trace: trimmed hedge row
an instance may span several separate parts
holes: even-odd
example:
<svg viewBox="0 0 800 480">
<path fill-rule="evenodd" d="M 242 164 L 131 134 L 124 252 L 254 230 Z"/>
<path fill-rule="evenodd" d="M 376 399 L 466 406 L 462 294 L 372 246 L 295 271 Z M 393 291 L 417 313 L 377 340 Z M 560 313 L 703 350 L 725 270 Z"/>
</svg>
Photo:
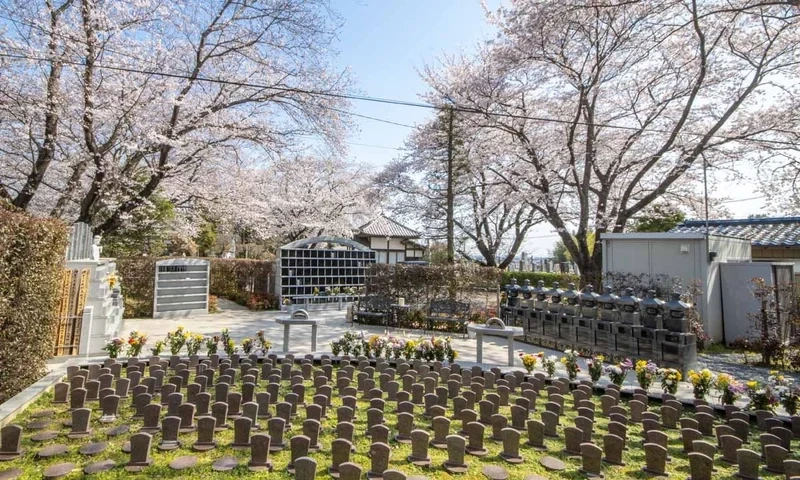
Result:
<svg viewBox="0 0 800 480">
<path fill-rule="evenodd" d="M 69 229 L 63 222 L 52 219 L 39 219 L 15 209 L 0 201 L 0 403 L 4 402 L 42 377 L 46 371 L 44 362 L 53 356 L 54 339 L 58 322 L 57 310 Z"/>
<path fill-rule="evenodd" d="M 490 267 L 481 267 L 473 265 L 433 265 L 377 264 L 370 267 L 366 284 L 367 293 L 385 295 L 391 297 L 402 297 L 409 303 L 426 304 L 437 298 L 468 299 L 474 295 L 476 291 L 497 291 L 501 277 L 500 270 Z"/>
<path fill-rule="evenodd" d="M 509 271 L 504 271 L 502 277 L 502 285 L 508 284 L 512 278 L 516 279 L 519 285 L 523 285 L 525 279 L 530 280 L 531 285 L 535 287 L 538 281 L 542 280 L 547 288 L 551 287 L 554 282 L 558 282 L 560 288 L 566 288 L 569 283 L 574 283 L 577 289 L 581 284 L 579 275 L 563 273 L 543 272 L 531 272 Z"/>
<path fill-rule="evenodd" d="M 278 303 L 273 291 L 274 280 L 273 269 L 274 262 L 260 260 L 211 258 L 209 294 L 228 299 L 254 310 L 277 309 Z M 155 267 L 157 261 L 166 258 L 144 257 L 117 258 L 117 269 L 121 278 L 122 292 L 125 302 L 125 318 L 152 317 L 153 305 Z"/>
</svg>

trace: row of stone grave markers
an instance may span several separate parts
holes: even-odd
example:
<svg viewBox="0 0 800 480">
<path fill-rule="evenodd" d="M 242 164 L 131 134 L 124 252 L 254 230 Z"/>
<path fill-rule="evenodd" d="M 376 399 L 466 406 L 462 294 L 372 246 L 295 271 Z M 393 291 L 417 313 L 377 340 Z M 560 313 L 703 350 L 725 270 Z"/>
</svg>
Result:
<svg viewBox="0 0 800 480">
<path fill-rule="evenodd" d="M 412 451 L 405 460 L 416 467 L 433 467 L 428 448 L 446 449 L 447 459 L 440 467 L 453 474 L 464 473 L 472 468 L 466 458 L 486 456 L 485 438 L 502 443 L 500 458 L 512 465 L 521 463 L 520 446 L 546 451 L 545 438 L 563 439 L 566 454 L 579 458 L 584 476 L 600 476 L 603 464 L 622 465 L 629 423 L 641 424 L 646 473 L 666 475 L 668 430 L 679 428 L 685 452 L 689 457 L 693 480 L 709 479 L 718 447 L 724 461 L 738 464 L 742 478 L 756 478 L 762 461 L 768 471 L 798 471 L 797 461 L 787 459 L 795 433 L 769 412 L 757 412 L 761 454 L 745 448 L 750 434 L 749 414 L 728 407 L 725 424 L 720 424 L 713 408 L 698 400 L 692 416 L 684 414 L 684 404 L 665 394 L 659 413 L 649 410 L 649 398 L 643 390 L 634 390 L 633 399 L 623 406 L 619 387 L 610 385 L 599 399 L 600 414 L 609 419 L 601 446 L 594 443 L 596 404 L 591 383 L 571 385 L 568 379 L 553 379 L 548 386 L 544 374 L 503 373 L 498 369 L 462 369 L 458 364 L 412 362 L 393 365 L 380 360 L 374 365 L 365 358 L 340 360 L 336 370 L 330 358 L 323 358 L 316 369 L 311 355 L 297 361 L 292 357 L 221 358 L 215 355 L 209 358 L 129 361 L 123 378 L 122 364 L 111 361 L 85 369 L 69 368 L 66 381 L 55 385 L 53 404 L 68 404 L 67 439 L 90 437 L 93 427 L 116 421 L 122 400 L 129 399 L 134 419 L 142 425 L 121 448 L 131 456 L 124 467 L 131 471 L 145 470 L 152 462 L 151 452 L 183 448 L 205 453 L 219 447 L 215 434 L 233 428 L 232 449 L 250 451 L 249 470 L 272 470 L 269 454 L 288 449 L 291 457 L 287 470 L 299 479 L 313 478 L 319 468 L 312 455 L 324 448 L 319 441 L 322 421 L 336 414 L 336 424 L 327 471 L 338 478 L 360 478 L 362 469 L 350 462 L 357 428 L 353 422 L 359 399 L 368 403 L 365 429 L 357 433 L 370 438 L 368 477 L 404 478 L 402 473 L 389 470 L 390 442 L 409 443 Z M 22 426 L 10 425 L 0 431 L 0 460 L 13 460 L 21 455 Z M 29 438 L 36 443 L 57 438 L 58 432 L 49 431 L 46 411 L 24 427 L 37 432 Z M 66 454 L 70 447 L 55 443 L 36 452 L 37 457 L 46 458 Z M 224 456 L 214 461 L 213 470 L 231 470 L 240 463 L 236 457 Z M 49 466 L 44 476 L 53 478 L 78 468 L 72 463 Z M 117 467 L 113 461 L 105 460 L 86 465 L 83 472 L 92 473 Z M 179 457 L 169 465 L 174 469 L 192 468 L 197 462 L 197 456 Z M 561 425 L 569 395 L 577 415 L 572 425 Z M 552 471 L 567 468 L 563 461 L 546 455 L 539 461 Z M 100 442 L 81 446 L 81 454 L 98 455 L 107 447 Z M 130 425 L 123 424 L 104 431 L 110 437 L 129 433 Z M 392 402 L 397 424 L 387 426 L 383 414 Z M 92 408 L 96 401 L 103 414 L 92 426 Z M 293 424 L 302 426 L 302 434 L 284 438 Z M 308 400 L 305 382 L 311 382 L 314 392 Z M 494 468 L 494 475 L 501 479 L 508 471 Z M 259 391 L 260 379 L 267 381 L 265 391 Z M 543 409 L 536 407 L 543 390 Z M 498 412 L 508 406 L 510 418 Z M 717 435 L 717 444 L 703 440 Z M 342 402 L 334 411 L 334 397 Z"/>
</svg>

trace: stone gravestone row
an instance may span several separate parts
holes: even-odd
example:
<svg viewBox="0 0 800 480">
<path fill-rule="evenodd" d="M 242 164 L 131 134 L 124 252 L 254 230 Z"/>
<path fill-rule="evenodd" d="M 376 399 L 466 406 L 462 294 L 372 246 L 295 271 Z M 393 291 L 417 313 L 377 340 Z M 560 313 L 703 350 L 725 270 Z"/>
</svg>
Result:
<svg viewBox="0 0 800 480">
<path fill-rule="evenodd" d="M 642 424 L 646 472 L 657 475 L 665 474 L 668 460 L 666 430 L 680 428 L 685 452 L 689 455 L 693 480 L 703 479 L 707 457 L 713 461 L 717 447 L 699 440 L 716 434 L 724 462 L 739 463 L 740 472 L 747 472 L 753 462 L 741 448 L 749 433 L 749 424 L 735 411 L 726 412 L 728 425 L 718 425 L 714 411 L 699 405 L 693 417 L 684 416 L 681 402 L 666 398 L 658 413 L 648 411 L 648 397 L 640 392 L 623 407 L 618 389 L 610 388 L 594 404 L 592 385 L 581 384 L 571 391 L 568 379 L 554 379 L 548 387 L 544 375 L 503 374 L 498 370 L 462 369 L 457 365 L 402 363 L 393 368 L 386 361 L 340 361 L 338 370 L 327 357 L 316 369 L 308 357 L 297 361 L 290 356 L 282 361 L 271 354 L 258 368 L 258 359 L 222 358 L 217 356 L 186 362 L 179 358 L 149 360 L 128 365 L 125 378 L 108 368 L 69 371 L 67 381 L 55 385 L 53 404 L 68 404 L 71 415 L 69 438 L 81 438 L 91 434 L 91 407 L 96 403 L 103 412 L 98 423 L 112 423 L 118 419 L 121 399 L 128 399 L 136 419 L 142 421 L 142 429 L 125 445 L 132 459 L 124 466 L 131 471 L 144 470 L 151 462 L 151 447 L 166 451 L 188 446 L 199 452 L 212 451 L 219 445 L 214 433 L 233 429 L 232 449 L 251 451 L 247 467 L 254 471 L 272 470 L 269 454 L 289 448 L 291 459 L 288 470 L 299 478 L 312 478 L 318 469 L 309 455 L 320 450 L 321 420 L 335 414 L 337 422 L 328 471 L 341 479 L 352 472 L 350 460 L 355 434 L 371 438 L 369 477 L 391 476 L 389 440 L 410 444 L 411 452 L 405 460 L 419 467 L 431 466 L 428 447 L 446 449 L 448 459 L 442 466 L 453 474 L 468 470 L 466 456 L 487 456 L 486 438 L 503 445 L 498 458 L 512 464 L 522 463 L 521 444 L 537 450 L 546 450 L 545 437 L 560 438 L 565 442 L 565 452 L 579 459 L 584 476 L 600 476 L 602 463 L 622 466 L 629 422 Z M 759 413 L 759 424 L 768 431 L 761 435 L 762 450 L 755 469 L 765 462 L 767 471 L 784 472 L 793 432 L 772 416 Z M 19 456 L 20 427 L 9 426 L 0 434 L 0 460 Z M 359 399 L 368 402 L 366 425 L 358 429 L 352 424 Z M 198 462 L 196 456 L 179 457 L 169 464 L 174 469 L 190 468 Z M 565 424 L 565 398 L 571 394 L 576 414 L 572 425 Z M 394 403 L 397 420 L 393 430 L 383 422 L 388 402 Z M 214 465 L 215 471 L 233 468 L 239 463 L 234 457 L 222 457 Z M 606 433 L 595 431 L 595 413 L 598 408 L 601 415 L 609 418 Z M 114 467 L 113 461 L 89 464 L 92 471 Z M 284 436 L 294 423 L 302 425 L 302 435 Z M 126 433 L 117 426 L 106 431 L 109 436 Z M 266 391 L 258 392 L 259 378 L 266 382 Z M 510 410 L 510 418 L 499 413 L 501 406 Z M 333 397 L 340 398 L 342 405 L 333 409 Z M 195 442 L 180 437 L 184 434 L 195 434 Z M 311 382 L 313 390 L 309 395 L 303 382 Z M 451 418 L 447 418 L 448 407 L 454 409 Z M 103 451 L 98 445 L 86 451 Z M 161 434 L 156 446 L 153 434 Z"/>
</svg>

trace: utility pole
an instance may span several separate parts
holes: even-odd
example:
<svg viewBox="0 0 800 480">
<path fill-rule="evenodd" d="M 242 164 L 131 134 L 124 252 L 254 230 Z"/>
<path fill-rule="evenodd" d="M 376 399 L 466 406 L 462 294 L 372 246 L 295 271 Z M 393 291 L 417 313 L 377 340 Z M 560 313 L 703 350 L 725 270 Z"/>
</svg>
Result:
<svg viewBox="0 0 800 480">
<path fill-rule="evenodd" d="M 446 214 L 447 244 L 447 262 L 452 265 L 455 261 L 454 240 L 454 175 L 453 126 L 454 119 L 452 106 L 448 106 L 448 121 L 447 134 L 448 138 L 447 157 L 447 182 L 446 205 L 447 210 Z"/>
</svg>

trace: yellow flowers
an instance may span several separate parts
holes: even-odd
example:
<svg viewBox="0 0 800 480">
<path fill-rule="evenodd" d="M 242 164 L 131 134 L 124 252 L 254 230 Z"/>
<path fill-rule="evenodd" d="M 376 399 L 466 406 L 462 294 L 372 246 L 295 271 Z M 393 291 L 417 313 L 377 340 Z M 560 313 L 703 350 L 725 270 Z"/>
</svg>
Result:
<svg viewBox="0 0 800 480">
<path fill-rule="evenodd" d="M 594 357 L 596 361 L 601 363 L 604 362 L 605 358 L 603 355 L 597 355 Z"/>
<path fill-rule="evenodd" d="M 714 375 L 709 369 L 704 369 L 699 372 L 692 370 L 689 371 L 688 377 L 693 386 L 694 399 L 703 399 L 710 389 L 715 379 Z"/>
<path fill-rule="evenodd" d="M 535 367 L 537 363 L 539 356 L 535 354 L 520 354 L 521 360 L 525 369 L 526 369 L 529 374 Z"/>
<path fill-rule="evenodd" d="M 560 359 L 560 363 L 565 364 L 567 363 L 567 361 L 566 357 L 561 357 Z"/>
</svg>

